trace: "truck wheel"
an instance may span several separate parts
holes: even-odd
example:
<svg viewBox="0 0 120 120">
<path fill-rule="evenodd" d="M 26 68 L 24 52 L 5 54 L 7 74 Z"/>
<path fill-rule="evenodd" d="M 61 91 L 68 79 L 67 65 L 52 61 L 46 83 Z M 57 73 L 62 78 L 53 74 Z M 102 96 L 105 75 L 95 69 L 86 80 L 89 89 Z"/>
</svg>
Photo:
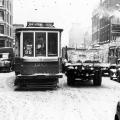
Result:
<svg viewBox="0 0 120 120">
<path fill-rule="evenodd" d="M 115 115 L 114 120 L 119 120 L 117 115 Z"/>
<path fill-rule="evenodd" d="M 20 73 L 16 71 L 15 70 L 15 75 L 19 75 Z"/>
<path fill-rule="evenodd" d="M 110 76 L 110 80 L 113 80 L 112 76 L 111 78 Z"/>
<path fill-rule="evenodd" d="M 96 86 L 101 86 L 102 80 L 101 72 L 100 71 L 96 71 L 93 79 L 93 84 Z"/>
<path fill-rule="evenodd" d="M 71 86 L 75 84 L 74 83 L 75 78 L 71 76 L 68 76 L 67 79 L 67 85 Z"/>
<path fill-rule="evenodd" d="M 120 84 L 120 76 L 117 77 L 117 82 L 119 82 Z"/>
<path fill-rule="evenodd" d="M 8 70 L 8 72 L 11 72 L 11 67 L 9 67 Z"/>
</svg>

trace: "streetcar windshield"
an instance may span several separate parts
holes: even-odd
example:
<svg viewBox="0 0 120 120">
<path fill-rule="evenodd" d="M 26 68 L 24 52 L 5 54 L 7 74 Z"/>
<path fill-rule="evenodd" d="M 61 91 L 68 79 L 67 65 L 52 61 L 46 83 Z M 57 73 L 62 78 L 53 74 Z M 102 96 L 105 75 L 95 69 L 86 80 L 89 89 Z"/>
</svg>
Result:
<svg viewBox="0 0 120 120">
<path fill-rule="evenodd" d="M 0 53 L 0 60 L 8 59 L 9 57 L 9 53 Z"/>
<path fill-rule="evenodd" d="M 116 51 L 116 54 L 119 59 L 120 57 L 120 47 L 118 47 Z"/>
<path fill-rule="evenodd" d="M 33 33 L 24 33 L 23 36 L 23 56 L 28 56 L 33 57 L 34 53 L 33 52 L 34 48 L 32 47 L 34 46 L 33 41 Z"/>
<path fill-rule="evenodd" d="M 35 35 L 35 47 L 36 45 L 35 50 L 35 56 L 46 56 L 46 33 L 42 32 L 36 32 Z"/>
<path fill-rule="evenodd" d="M 59 34 L 55 33 L 48 33 L 48 56 L 57 56 L 58 54 L 57 55 L 58 51 L 58 39 L 57 41 L 58 37 L 57 35 Z"/>
<path fill-rule="evenodd" d="M 26 57 L 33 57 L 46 56 L 44 57 L 49 56 L 58 56 L 58 33 L 56 32 L 47 32 L 49 33 L 45 32 L 23 32 L 23 56 Z"/>
</svg>

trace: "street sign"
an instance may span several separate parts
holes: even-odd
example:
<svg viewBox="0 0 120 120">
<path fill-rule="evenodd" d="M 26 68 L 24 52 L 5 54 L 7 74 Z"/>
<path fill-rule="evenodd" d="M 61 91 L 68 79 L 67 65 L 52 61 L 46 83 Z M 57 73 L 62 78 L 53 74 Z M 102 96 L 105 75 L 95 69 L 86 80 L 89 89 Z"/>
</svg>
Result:
<svg viewBox="0 0 120 120">
<path fill-rule="evenodd" d="M 27 27 L 54 27 L 54 23 L 52 22 L 27 22 Z"/>
</svg>

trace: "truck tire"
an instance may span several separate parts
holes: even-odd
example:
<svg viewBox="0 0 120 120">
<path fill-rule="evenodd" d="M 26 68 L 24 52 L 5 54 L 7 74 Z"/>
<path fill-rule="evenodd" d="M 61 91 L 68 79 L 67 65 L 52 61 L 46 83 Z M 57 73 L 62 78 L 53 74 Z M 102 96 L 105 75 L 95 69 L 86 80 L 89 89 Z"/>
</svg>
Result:
<svg viewBox="0 0 120 120">
<path fill-rule="evenodd" d="M 111 78 L 110 76 L 110 80 L 113 80 L 112 76 Z"/>
<path fill-rule="evenodd" d="M 119 120 L 117 115 L 115 115 L 114 120 Z"/>
<path fill-rule="evenodd" d="M 120 71 L 117 71 L 117 82 L 119 82 L 120 84 Z"/>
<path fill-rule="evenodd" d="M 20 72 L 16 71 L 15 70 L 15 74 L 16 76 L 20 74 Z"/>
<path fill-rule="evenodd" d="M 102 80 L 102 78 L 101 71 L 96 71 L 93 79 L 93 84 L 96 86 L 101 86 Z"/>
<path fill-rule="evenodd" d="M 120 84 L 120 76 L 117 77 L 117 82 L 119 82 Z"/>
<path fill-rule="evenodd" d="M 74 80 L 76 79 L 72 76 L 67 76 L 67 85 L 69 86 L 73 86 L 74 84 Z"/>
</svg>

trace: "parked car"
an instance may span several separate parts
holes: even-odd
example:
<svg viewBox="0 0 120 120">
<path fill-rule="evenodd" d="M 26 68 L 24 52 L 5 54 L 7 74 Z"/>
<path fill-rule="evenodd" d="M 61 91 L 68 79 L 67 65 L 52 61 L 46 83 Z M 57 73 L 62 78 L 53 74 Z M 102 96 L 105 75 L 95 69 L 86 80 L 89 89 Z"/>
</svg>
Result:
<svg viewBox="0 0 120 120">
<path fill-rule="evenodd" d="M 110 64 L 108 63 L 101 63 L 102 76 L 109 76 L 109 72 Z"/>
<path fill-rule="evenodd" d="M 109 69 L 110 73 L 110 79 L 112 80 L 116 80 L 114 81 L 120 82 L 120 64 L 112 64 Z"/>
<path fill-rule="evenodd" d="M 13 70 L 14 70 L 14 55 L 13 48 L 11 47 L 4 47 L 0 48 L 0 71 L 5 72 L 9 72 Z"/>
<path fill-rule="evenodd" d="M 119 100 L 116 107 L 116 111 L 115 115 L 114 120 L 120 120 L 120 102 Z"/>
<path fill-rule="evenodd" d="M 113 80 L 117 80 L 117 65 L 115 64 L 111 64 L 109 69 L 110 73 L 110 79 Z"/>
<path fill-rule="evenodd" d="M 117 64 L 117 81 L 120 82 L 120 64 Z"/>
<path fill-rule="evenodd" d="M 101 86 L 102 79 L 101 70 L 100 62 L 98 61 L 94 61 L 88 60 L 82 63 L 74 63 L 70 65 L 69 66 L 66 72 L 67 80 L 67 84 L 71 86 L 72 84 L 73 86 L 76 80 L 78 81 L 85 82 L 91 80 L 93 80 L 93 84 L 96 86 Z"/>
</svg>

